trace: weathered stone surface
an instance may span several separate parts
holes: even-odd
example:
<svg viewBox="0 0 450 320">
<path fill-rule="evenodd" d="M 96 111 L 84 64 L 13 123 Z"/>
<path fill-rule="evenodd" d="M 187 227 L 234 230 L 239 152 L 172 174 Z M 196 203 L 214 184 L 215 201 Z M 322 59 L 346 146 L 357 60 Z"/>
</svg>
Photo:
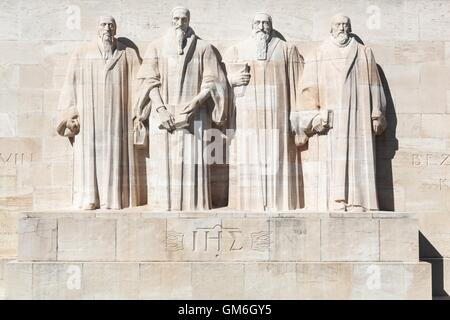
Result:
<svg viewBox="0 0 450 320">
<path fill-rule="evenodd" d="M 116 259 L 119 261 L 151 261 L 166 260 L 166 220 L 162 219 L 143 219 L 130 216 L 130 217 L 117 218 Z"/>
<path fill-rule="evenodd" d="M 430 299 L 432 293 L 430 280 L 431 268 L 430 264 L 421 262 L 423 263 L 413 263 L 409 264 L 405 263 L 400 268 L 398 264 L 391 263 L 379 264 L 354 264 L 352 274 L 352 299 L 398 299 L 399 296 L 405 297 L 405 299 Z"/>
<path fill-rule="evenodd" d="M 139 264 L 135 263 L 90 263 L 86 264 L 83 264 L 83 298 L 86 299 L 98 300 L 113 299 L 137 299 L 139 291 Z"/>
<path fill-rule="evenodd" d="M 115 261 L 116 227 L 116 221 L 112 219 L 88 219 L 62 218 L 58 220 L 58 252 L 57 259 L 61 261 Z"/>
<path fill-rule="evenodd" d="M 244 264 L 244 270 L 240 271 L 245 275 L 244 282 L 244 295 L 245 299 L 295 299 L 297 296 L 296 288 L 297 265 L 293 263 L 253 263 L 253 264 Z M 238 287 L 240 291 L 242 289 Z"/>
<path fill-rule="evenodd" d="M 447 125 L 450 121 L 450 115 L 446 114 L 423 114 L 422 117 L 421 127 L 422 129 L 422 137 L 427 138 L 435 138 L 435 137 L 443 139 L 450 139 L 450 127 Z"/>
<path fill-rule="evenodd" d="M 293 219 L 279 218 L 279 219 L 270 219 L 271 241 L 270 261 L 320 261 L 320 219 Z"/>
<path fill-rule="evenodd" d="M 14 257 L 17 253 L 17 244 L 18 240 L 17 231 L 17 215 L 13 213 L 5 213 L 0 215 L 0 257 Z"/>
<path fill-rule="evenodd" d="M 346 299 L 351 295 L 352 285 L 352 264 L 344 263 L 303 263 L 296 265 L 296 274 L 297 272 L 296 282 L 299 298 L 300 299 Z"/>
<path fill-rule="evenodd" d="M 347 218 L 347 219 L 334 218 L 321 221 L 321 261 L 378 261 L 380 252 L 379 249 L 379 221 L 370 219 Z"/>
<path fill-rule="evenodd" d="M 419 229 L 421 234 L 422 234 L 420 246 L 420 258 L 435 258 L 450 257 L 450 216 L 437 211 L 437 212 L 418 213 L 417 215 L 419 223 Z"/>
<path fill-rule="evenodd" d="M 418 261 L 419 255 L 419 233 L 417 221 L 412 219 L 380 219 L 380 261 L 401 261 L 405 262 L 410 261 Z"/>
<path fill-rule="evenodd" d="M 192 280 L 191 284 L 192 290 L 192 299 L 238 299 L 244 297 L 244 290 L 245 268 L 244 264 L 238 263 L 194 263 L 191 265 L 192 271 Z M 233 281 L 229 282 L 231 278 Z"/>
<path fill-rule="evenodd" d="M 57 257 L 57 219 L 28 219 L 26 218 L 19 220 L 18 232 L 19 236 L 18 259 L 22 261 L 54 261 Z"/>
<path fill-rule="evenodd" d="M 33 263 L 9 263 L 5 269 L 5 276 L 6 298 L 12 300 L 29 300 L 33 298 L 32 280 L 33 272 Z"/>
<path fill-rule="evenodd" d="M 147 263 L 145 264 L 141 264 L 139 270 L 139 299 L 159 299 L 162 297 L 166 297 L 172 299 L 192 299 L 193 295 L 193 289 L 191 285 L 192 281 L 192 263 Z"/>
<path fill-rule="evenodd" d="M 82 272 L 83 268 L 82 264 L 64 264 L 42 263 L 33 264 L 33 274 L 32 278 L 33 286 L 33 299 L 40 300 L 71 300 L 75 299 L 80 300 L 83 296 L 83 291 Z"/>
</svg>

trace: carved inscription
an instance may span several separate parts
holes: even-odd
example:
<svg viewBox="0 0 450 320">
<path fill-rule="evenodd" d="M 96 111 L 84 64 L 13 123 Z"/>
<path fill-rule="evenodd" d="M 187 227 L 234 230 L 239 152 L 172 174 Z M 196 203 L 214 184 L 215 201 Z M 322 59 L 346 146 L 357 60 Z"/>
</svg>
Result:
<svg viewBox="0 0 450 320">
<path fill-rule="evenodd" d="M 420 187 L 420 190 L 426 191 L 430 190 L 441 191 L 445 191 L 450 190 L 450 179 L 448 178 L 439 178 L 439 180 L 437 180 L 434 182 L 430 182 L 422 183 Z"/>
<path fill-rule="evenodd" d="M 413 154 L 412 157 L 412 166 L 417 167 L 432 167 L 430 166 L 439 167 L 446 166 L 450 165 L 450 154 L 444 153 L 429 153 L 425 154 Z"/>
<path fill-rule="evenodd" d="M 17 165 L 21 165 L 27 162 L 32 162 L 33 160 L 33 153 L 0 153 L 0 165 L 11 165 L 15 166 Z"/>
<path fill-rule="evenodd" d="M 241 250 L 243 249 L 242 242 L 242 231 L 238 228 L 224 228 L 220 225 L 216 225 L 211 228 L 198 228 L 192 232 L 193 236 L 193 251 L 203 250 L 205 252 L 209 250 L 214 251 L 221 251 L 225 250 L 232 251 Z M 225 237 L 231 237 L 231 244 L 225 247 L 224 244 Z"/>
<path fill-rule="evenodd" d="M 190 232 L 184 233 L 173 231 L 168 231 L 166 237 L 166 250 L 173 252 L 177 251 L 190 250 L 194 252 L 208 252 L 212 253 L 225 252 L 232 252 L 244 250 L 250 250 L 263 251 L 268 250 L 270 243 L 270 233 L 266 231 L 247 233 L 243 232 L 240 228 L 224 228 L 219 223 L 210 227 L 200 228 L 196 228 Z"/>
<path fill-rule="evenodd" d="M 168 233 L 167 231 L 166 243 L 166 247 L 167 251 L 182 251 L 184 248 L 184 234 L 182 233 L 177 232 L 173 231 L 169 231 Z"/>
<path fill-rule="evenodd" d="M 271 233 L 262 231 L 260 232 L 252 233 L 251 236 L 252 241 L 251 248 L 258 251 L 263 251 L 267 250 L 270 246 L 270 234 Z"/>
</svg>

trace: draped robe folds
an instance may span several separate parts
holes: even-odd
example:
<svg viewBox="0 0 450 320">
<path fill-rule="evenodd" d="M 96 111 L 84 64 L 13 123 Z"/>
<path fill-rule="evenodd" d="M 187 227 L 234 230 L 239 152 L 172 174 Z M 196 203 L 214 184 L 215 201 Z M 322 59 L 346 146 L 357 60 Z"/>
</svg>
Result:
<svg viewBox="0 0 450 320">
<path fill-rule="evenodd" d="M 317 154 L 315 161 L 305 165 L 314 173 L 317 180 L 313 180 L 313 174 L 304 182 L 311 187 L 306 193 L 307 208 L 316 209 L 323 209 L 327 210 L 335 208 L 338 202 L 343 203 L 349 210 L 354 209 L 366 211 L 379 209 L 377 198 L 375 175 L 375 142 L 372 124 L 372 119 L 378 119 L 385 128 L 385 114 L 386 102 L 377 66 L 371 49 L 352 39 L 346 47 L 339 47 L 330 40 L 326 41 L 305 64 L 305 70 L 302 85 L 302 104 L 301 110 L 308 110 L 320 108 L 333 111 L 333 127 L 324 135 L 315 135 L 309 141 L 309 152 Z M 311 188 L 317 188 L 315 193 Z"/>
<path fill-rule="evenodd" d="M 171 134 L 166 130 L 159 128 L 161 122 L 156 110 L 151 110 L 149 118 L 148 203 L 152 210 L 174 211 L 181 210 L 211 210 L 210 167 L 210 160 L 208 147 L 209 135 L 213 122 L 220 125 L 226 121 L 228 105 L 228 89 L 225 75 L 212 46 L 196 36 L 190 27 L 186 36 L 186 43 L 182 55 L 178 54 L 177 42 L 171 30 L 163 37 L 151 43 L 146 51 L 143 64 L 138 76 L 143 82 L 140 92 L 140 98 L 147 96 L 153 88 L 159 88 L 162 100 L 167 108 L 174 116 L 176 121 L 182 120 L 181 111 L 196 96 L 203 90 L 209 90 L 210 96 L 194 114 L 187 129 L 177 130 Z M 143 110 L 137 110 L 136 114 L 140 114 Z"/>
<path fill-rule="evenodd" d="M 252 38 L 228 49 L 224 56 L 228 74 L 236 73 L 245 63 L 249 64 L 251 77 L 248 87 L 234 87 L 234 99 L 231 126 L 235 130 L 230 143 L 230 184 L 229 207 L 240 210 L 288 210 L 299 208 L 303 203 L 302 193 L 300 160 L 291 130 L 289 120 L 290 111 L 298 101 L 297 96 L 300 78 L 303 71 L 303 59 L 295 46 L 291 46 L 277 36 L 273 36 L 268 44 L 267 60 L 257 60 L 256 44 Z"/>
<path fill-rule="evenodd" d="M 144 201 L 138 187 L 138 166 L 135 162 L 137 156 L 133 147 L 132 105 L 133 93 L 136 88 L 135 80 L 140 65 L 140 61 L 136 51 L 117 40 L 117 46 L 112 58 L 106 61 L 102 57 L 102 53 L 96 40 L 75 52 L 71 60 L 65 82 L 60 97 L 59 108 L 61 112 L 60 125 L 64 124 L 67 119 L 78 118 L 80 125 L 80 132 L 74 139 L 74 156 L 73 199 L 74 206 L 80 208 L 90 208 L 121 209 L 126 207 L 140 205 Z"/>
</svg>

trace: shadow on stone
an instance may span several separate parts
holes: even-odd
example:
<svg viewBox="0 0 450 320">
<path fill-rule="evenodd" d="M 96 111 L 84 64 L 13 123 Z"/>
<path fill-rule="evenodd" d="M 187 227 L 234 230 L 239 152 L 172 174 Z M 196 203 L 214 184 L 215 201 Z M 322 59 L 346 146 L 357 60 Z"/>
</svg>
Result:
<svg viewBox="0 0 450 320">
<path fill-rule="evenodd" d="M 390 90 L 389 85 L 384 72 L 381 66 L 377 64 L 379 74 L 381 79 L 386 99 L 386 112 L 387 128 L 385 132 L 379 136 L 376 137 L 376 181 L 379 204 L 380 210 L 385 211 L 395 211 L 395 200 L 392 165 L 392 161 L 398 149 L 398 141 L 396 137 L 397 122 L 397 118 L 393 99 Z"/>
<path fill-rule="evenodd" d="M 430 262 L 432 266 L 432 292 L 433 298 L 438 298 L 447 297 L 450 295 L 445 291 L 444 284 L 444 264 L 443 257 L 438 251 L 419 230 L 419 253 L 420 261 Z"/>
<path fill-rule="evenodd" d="M 119 37 L 118 40 L 128 47 L 134 49 L 136 52 L 140 61 L 142 61 L 142 57 L 141 57 L 139 49 L 137 45 L 131 40 L 127 38 L 123 37 Z"/>
</svg>

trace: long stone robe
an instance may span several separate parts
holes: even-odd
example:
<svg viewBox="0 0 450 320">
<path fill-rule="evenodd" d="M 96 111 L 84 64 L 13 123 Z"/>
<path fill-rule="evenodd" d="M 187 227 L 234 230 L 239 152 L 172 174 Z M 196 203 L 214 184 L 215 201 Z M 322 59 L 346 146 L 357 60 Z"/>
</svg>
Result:
<svg viewBox="0 0 450 320">
<path fill-rule="evenodd" d="M 117 40 L 117 46 L 112 58 L 105 62 L 96 40 L 75 51 L 72 57 L 60 98 L 59 106 L 62 123 L 70 118 L 78 117 L 80 125 L 80 133 L 75 137 L 74 150 L 73 202 L 75 207 L 84 208 L 91 206 L 95 208 L 118 209 L 141 204 L 141 200 L 136 179 L 139 175 L 136 171 L 133 143 L 132 106 L 133 92 L 136 88 L 134 80 L 139 69 L 140 61 L 136 51 Z"/>
<path fill-rule="evenodd" d="M 197 37 L 193 30 L 189 28 L 186 38 L 186 43 L 182 56 L 177 53 L 177 41 L 170 31 L 163 37 L 150 44 L 146 51 L 143 64 L 139 73 L 139 77 L 143 82 L 140 92 L 140 97 L 145 97 L 155 87 L 159 88 L 163 102 L 174 116 L 177 122 L 183 119 L 180 113 L 184 107 L 203 90 L 209 90 L 211 95 L 193 116 L 187 129 L 177 130 L 171 134 L 166 130 L 159 127 L 161 123 L 157 111 L 151 109 L 149 119 L 148 200 L 148 204 L 151 210 L 173 211 L 182 210 L 207 210 L 211 209 L 210 165 L 207 147 L 209 138 L 207 132 L 211 128 L 214 122 L 220 125 L 226 121 L 228 105 L 226 77 L 215 52 L 211 45 Z M 137 113 L 143 112 L 139 109 Z"/>
<path fill-rule="evenodd" d="M 234 100 L 231 119 L 231 128 L 235 130 L 230 143 L 230 184 L 229 207 L 240 210 L 262 211 L 289 210 L 301 207 L 303 202 L 300 160 L 291 130 L 289 120 L 290 111 L 297 102 L 297 98 L 299 83 L 303 70 L 303 59 L 296 47 L 290 45 L 278 37 L 274 35 L 267 46 L 267 60 L 257 60 L 256 44 L 252 38 L 246 40 L 228 49 L 224 56 L 228 74 L 237 73 L 246 62 L 250 68 L 251 79 L 247 87 L 234 87 Z"/>
<path fill-rule="evenodd" d="M 304 172 L 311 171 L 305 182 L 307 207 L 314 209 L 323 209 L 327 210 L 336 208 L 336 202 L 344 203 L 348 209 L 369 210 L 378 210 L 375 176 L 375 141 L 372 126 L 372 119 L 379 119 L 384 126 L 386 102 L 376 63 L 371 49 L 359 43 L 353 37 L 347 47 L 339 47 L 329 39 L 322 44 L 306 62 L 302 86 L 302 110 L 321 109 L 333 110 L 333 127 L 324 135 L 313 136 L 309 142 L 310 161 L 304 168 Z"/>
</svg>

